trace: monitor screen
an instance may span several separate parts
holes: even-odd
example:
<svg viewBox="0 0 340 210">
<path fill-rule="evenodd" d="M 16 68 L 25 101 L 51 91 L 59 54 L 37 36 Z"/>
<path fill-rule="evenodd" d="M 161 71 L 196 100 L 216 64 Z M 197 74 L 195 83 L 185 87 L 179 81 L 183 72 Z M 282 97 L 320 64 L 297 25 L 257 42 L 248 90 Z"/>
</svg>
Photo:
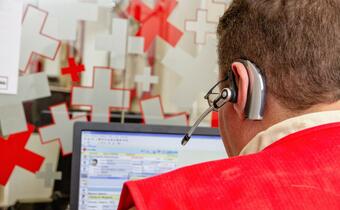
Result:
<svg viewBox="0 0 340 210">
<path fill-rule="evenodd" d="M 206 161 L 226 158 L 226 153 L 222 142 L 220 136 L 193 136 L 190 142 L 185 148 L 180 145 L 183 135 L 171 134 L 143 133 L 124 132 L 92 131 L 81 131 L 81 138 L 80 173 L 78 210 L 107 210 L 116 209 L 118 205 L 121 190 L 124 182 L 137 179 L 149 177 L 173 170 L 180 167 Z"/>
</svg>

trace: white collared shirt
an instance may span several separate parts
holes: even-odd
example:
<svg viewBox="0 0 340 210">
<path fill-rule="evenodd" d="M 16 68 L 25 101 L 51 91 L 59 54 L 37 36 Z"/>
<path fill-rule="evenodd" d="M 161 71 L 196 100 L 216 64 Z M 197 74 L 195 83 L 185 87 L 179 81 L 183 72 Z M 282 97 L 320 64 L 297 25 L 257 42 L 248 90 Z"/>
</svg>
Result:
<svg viewBox="0 0 340 210">
<path fill-rule="evenodd" d="M 321 112 L 309 114 L 304 115 L 292 118 L 286 120 L 276 124 L 268 129 L 257 134 L 242 150 L 239 155 L 247 155 L 256 153 L 262 150 L 268 146 L 284 137 L 297 132 L 310 128 L 318 126 L 325 124 L 340 122 L 340 111 L 329 111 L 325 112 Z"/>
</svg>

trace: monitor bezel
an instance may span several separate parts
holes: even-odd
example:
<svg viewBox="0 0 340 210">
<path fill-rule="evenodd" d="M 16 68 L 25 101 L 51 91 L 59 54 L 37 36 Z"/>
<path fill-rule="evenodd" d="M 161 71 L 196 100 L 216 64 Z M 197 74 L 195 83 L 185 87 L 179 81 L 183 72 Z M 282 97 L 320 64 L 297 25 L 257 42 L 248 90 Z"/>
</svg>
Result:
<svg viewBox="0 0 340 210">
<path fill-rule="evenodd" d="M 70 202 L 70 210 L 78 210 L 79 198 L 79 192 L 80 170 L 81 148 L 81 136 L 83 131 L 113 132 L 120 132 L 143 133 L 170 134 L 184 135 L 190 128 L 185 126 L 173 126 L 153 125 L 135 124 L 129 123 L 125 124 L 117 123 L 110 123 L 88 122 L 77 122 L 74 124 L 72 164 L 71 179 Z M 195 131 L 194 135 L 211 136 L 220 136 L 218 129 L 212 128 L 200 127 Z"/>
</svg>

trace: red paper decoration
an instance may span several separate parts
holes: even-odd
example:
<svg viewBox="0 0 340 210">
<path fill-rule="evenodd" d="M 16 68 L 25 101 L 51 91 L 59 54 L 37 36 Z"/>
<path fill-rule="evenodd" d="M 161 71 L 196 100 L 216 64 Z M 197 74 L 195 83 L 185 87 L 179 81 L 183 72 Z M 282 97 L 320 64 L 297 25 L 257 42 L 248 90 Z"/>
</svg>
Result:
<svg viewBox="0 0 340 210">
<path fill-rule="evenodd" d="M 68 59 L 69 67 L 62 68 L 61 72 L 62 74 L 63 75 L 70 74 L 73 82 L 79 82 L 80 80 L 79 74 L 85 70 L 85 69 L 84 65 L 77 65 L 75 62 L 74 58 L 70 58 Z"/>
<path fill-rule="evenodd" d="M 136 35 L 144 37 L 145 40 L 144 51 L 147 51 L 157 36 L 159 36 L 166 41 L 171 45 L 172 45 L 174 48 L 184 33 L 167 21 L 168 18 L 175 8 L 177 4 L 177 0 L 158 0 L 156 4 L 154 9 L 151 9 L 147 6 L 140 0 L 132 0 L 128 8 L 127 13 L 135 18 L 140 24 L 139 30 Z"/>
<path fill-rule="evenodd" d="M 17 133 L 9 136 L 8 140 L 1 138 L 0 139 L 0 185 L 6 185 L 15 167 L 18 166 L 23 168 L 33 173 L 35 173 L 40 170 L 40 168 L 45 158 L 26 149 L 25 148 L 26 144 L 34 130 L 34 125 L 28 125 L 28 131 Z"/>
<path fill-rule="evenodd" d="M 218 112 L 212 112 L 211 119 L 211 127 L 214 128 L 218 128 L 219 125 Z"/>
</svg>

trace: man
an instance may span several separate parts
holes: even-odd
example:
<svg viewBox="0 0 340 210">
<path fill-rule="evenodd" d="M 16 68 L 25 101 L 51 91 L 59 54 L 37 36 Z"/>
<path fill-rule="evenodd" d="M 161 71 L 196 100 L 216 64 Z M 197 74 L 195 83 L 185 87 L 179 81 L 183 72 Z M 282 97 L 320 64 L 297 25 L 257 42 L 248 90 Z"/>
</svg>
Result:
<svg viewBox="0 0 340 210">
<path fill-rule="evenodd" d="M 237 103 L 224 105 L 219 111 L 220 131 L 226 149 L 231 159 L 211 162 L 184 168 L 159 176 L 144 180 L 129 182 L 124 186 L 119 210 L 124 210 L 134 207 L 139 210 L 150 209 L 323 209 L 340 209 L 340 57 L 340 0 L 235 0 L 221 19 L 218 28 L 218 50 L 221 79 L 225 77 L 230 67 L 235 75 L 238 88 Z M 267 92 L 264 120 L 260 121 L 252 121 L 245 119 L 245 107 L 248 95 L 249 77 L 244 64 L 234 61 L 241 58 L 251 60 L 260 68 L 266 80 Z"/>
</svg>

